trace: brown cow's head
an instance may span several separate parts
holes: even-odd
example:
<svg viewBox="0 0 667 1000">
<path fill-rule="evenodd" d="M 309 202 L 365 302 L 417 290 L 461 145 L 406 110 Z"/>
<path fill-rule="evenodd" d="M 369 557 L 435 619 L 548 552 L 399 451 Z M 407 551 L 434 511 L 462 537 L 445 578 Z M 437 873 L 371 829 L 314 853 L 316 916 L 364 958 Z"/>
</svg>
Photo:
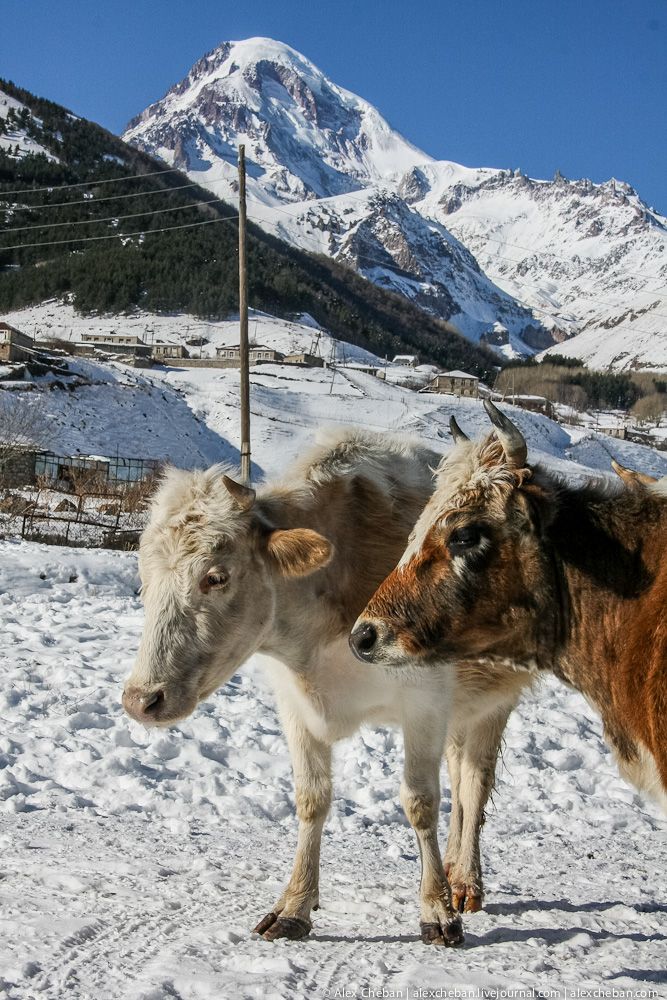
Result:
<svg viewBox="0 0 667 1000">
<path fill-rule="evenodd" d="M 139 558 L 145 624 L 137 659 L 123 694 L 123 705 L 130 716 L 148 725 L 167 725 L 190 714 L 199 702 L 228 680 L 242 663 L 261 646 L 273 626 L 278 578 L 305 576 L 330 562 L 332 551 L 331 543 L 315 532 L 306 528 L 277 529 L 253 491 L 231 480 L 220 466 L 201 472 L 168 471 L 152 505 L 150 522 L 142 537 Z"/>
<path fill-rule="evenodd" d="M 457 446 L 438 468 L 436 490 L 417 523 L 401 562 L 381 585 L 357 621 L 349 642 L 360 660 L 399 667 L 460 656 L 494 655 L 529 662 L 536 654 L 538 623 L 549 594 L 549 575 L 541 533 L 550 516 L 550 488 L 528 464 L 526 442 L 517 428 L 490 402 L 484 402 L 496 430 L 480 442 L 470 442 L 454 427 Z"/>
</svg>

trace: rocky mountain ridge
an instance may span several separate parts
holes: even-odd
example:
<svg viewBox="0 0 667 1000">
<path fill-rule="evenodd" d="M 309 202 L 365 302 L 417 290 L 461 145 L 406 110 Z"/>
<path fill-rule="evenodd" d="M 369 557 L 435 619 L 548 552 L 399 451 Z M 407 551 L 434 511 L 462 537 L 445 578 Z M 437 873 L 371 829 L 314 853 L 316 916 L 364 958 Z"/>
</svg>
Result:
<svg viewBox="0 0 667 1000">
<path fill-rule="evenodd" d="M 249 214 L 268 230 L 305 249 L 317 250 L 350 264 L 377 283 L 401 292 L 432 314 L 448 320 L 472 340 L 487 342 L 507 354 L 545 349 L 576 353 L 581 346 L 586 361 L 602 367 L 665 367 L 667 359 L 667 221 L 647 206 L 630 186 L 621 182 L 570 181 L 557 173 L 551 181 L 535 180 L 516 170 L 465 167 L 449 161 L 437 161 L 402 138 L 369 103 L 336 85 L 295 49 L 269 39 L 252 39 L 225 43 L 197 62 L 183 81 L 129 123 L 125 140 L 181 168 L 220 196 L 236 197 L 236 149 L 241 142 L 247 146 Z"/>
</svg>

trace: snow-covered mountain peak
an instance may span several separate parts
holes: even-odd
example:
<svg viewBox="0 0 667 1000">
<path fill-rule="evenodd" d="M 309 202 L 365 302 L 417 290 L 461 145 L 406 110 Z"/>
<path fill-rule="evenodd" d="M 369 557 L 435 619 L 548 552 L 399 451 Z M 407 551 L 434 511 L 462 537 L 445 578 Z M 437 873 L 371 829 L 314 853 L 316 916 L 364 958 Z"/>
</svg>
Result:
<svg viewBox="0 0 667 1000">
<path fill-rule="evenodd" d="M 417 164 L 431 159 L 396 133 L 370 103 L 331 82 L 312 62 L 286 44 L 265 38 L 253 38 L 237 42 L 225 42 L 197 62 L 184 79 L 129 124 L 125 138 L 141 148 L 157 150 L 163 158 L 196 174 L 204 182 L 233 180 L 233 162 L 238 143 L 245 143 L 249 169 L 249 192 L 264 202 L 300 201 L 346 193 L 389 178 L 397 178 Z"/>
<path fill-rule="evenodd" d="M 331 82 L 311 61 L 287 45 L 263 37 L 224 43 L 195 64 L 186 78 L 131 123 L 124 138 L 133 144 L 181 168 L 222 198 L 237 199 L 236 159 L 238 144 L 246 144 L 250 217 L 294 245 L 342 259 L 375 282 L 395 290 L 451 324 L 473 340 L 481 339 L 506 352 L 539 350 L 555 342 L 555 350 L 576 353 L 597 367 L 664 367 L 667 349 L 664 319 L 667 314 L 667 221 L 647 205 L 629 184 L 613 178 L 603 183 L 568 179 L 558 171 L 548 180 L 533 179 L 517 169 L 467 167 L 451 161 L 436 161 L 404 140 L 368 102 Z"/>
</svg>

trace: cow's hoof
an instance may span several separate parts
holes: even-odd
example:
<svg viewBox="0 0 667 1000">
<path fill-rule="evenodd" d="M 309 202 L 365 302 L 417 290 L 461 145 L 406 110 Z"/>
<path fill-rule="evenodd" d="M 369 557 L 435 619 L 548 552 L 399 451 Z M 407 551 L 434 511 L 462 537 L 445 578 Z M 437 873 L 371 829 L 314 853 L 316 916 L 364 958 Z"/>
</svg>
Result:
<svg viewBox="0 0 667 1000">
<path fill-rule="evenodd" d="M 312 925 L 308 921 L 298 917 L 279 917 L 263 934 L 264 939 L 269 940 L 275 940 L 279 938 L 284 938 L 292 940 L 297 940 L 305 937 L 310 933 Z"/>
<path fill-rule="evenodd" d="M 441 922 L 421 922 L 420 927 L 422 940 L 425 944 L 448 947 L 458 947 L 464 943 L 464 937 L 462 923 L 459 917 L 455 917 L 445 923 Z"/>
<path fill-rule="evenodd" d="M 296 940 L 304 938 L 310 933 L 312 926 L 310 922 L 298 917 L 283 917 L 271 912 L 258 923 L 253 932 L 259 934 L 266 940 L 272 941 L 281 938 Z"/>
<path fill-rule="evenodd" d="M 264 916 L 255 927 L 252 933 L 262 935 L 278 920 L 278 914 L 271 912 Z"/>
<path fill-rule="evenodd" d="M 483 907 L 483 896 L 476 886 L 461 884 L 451 884 L 452 904 L 455 910 L 468 913 L 481 911 Z"/>
</svg>

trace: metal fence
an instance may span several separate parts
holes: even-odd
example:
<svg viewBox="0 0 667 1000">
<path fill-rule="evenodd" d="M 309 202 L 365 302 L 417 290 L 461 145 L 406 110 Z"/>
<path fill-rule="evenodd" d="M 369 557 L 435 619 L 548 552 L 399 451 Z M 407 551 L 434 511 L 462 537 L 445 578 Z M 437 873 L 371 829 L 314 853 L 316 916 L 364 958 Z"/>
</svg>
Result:
<svg viewBox="0 0 667 1000">
<path fill-rule="evenodd" d="M 142 528 L 129 528 L 120 524 L 118 518 L 112 524 L 104 524 L 97 520 L 59 516 L 51 513 L 28 512 L 23 515 L 21 531 L 21 537 L 26 540 L 58 545 L 129 550 L 137 548 Z"/>
</svg>

